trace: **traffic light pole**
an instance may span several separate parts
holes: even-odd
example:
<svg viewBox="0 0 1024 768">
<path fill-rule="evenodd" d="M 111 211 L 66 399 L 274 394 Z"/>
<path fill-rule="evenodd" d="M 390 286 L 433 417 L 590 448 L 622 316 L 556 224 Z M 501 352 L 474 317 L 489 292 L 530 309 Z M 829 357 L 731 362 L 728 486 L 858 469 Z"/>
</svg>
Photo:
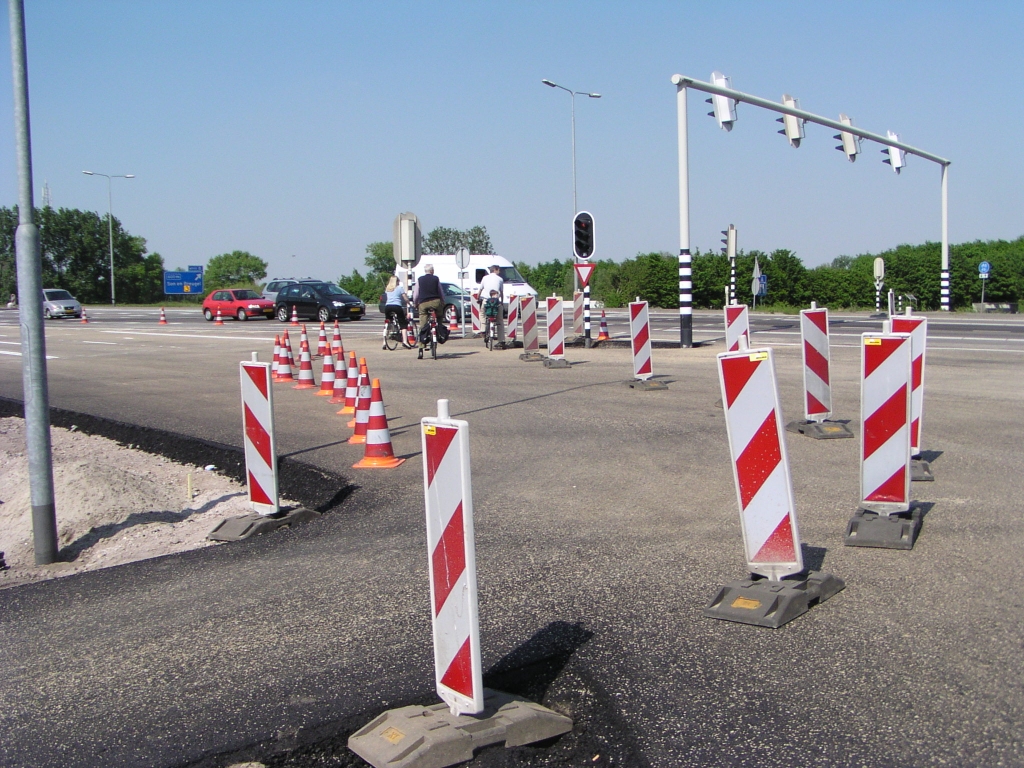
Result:
<svg viewBox="0 0 1024 768">
<path fill-rule="evenodd" d="M 952 161 L 947 159 L 885 136 L 861 129 L 855 126 L 821 116 L 796 108 L 724 87 L 676 74 L 670 79 L 677 87 L 677 109 L 679 118 L 680 178 L 680 201 L 681 215 L 684 210 L 684 198 L 688 209 L 688 193 L 684 192 L 686 167 L 685 154 L 687 149 L 686 140 L 686 91 L 690 88 L 703 92 L 733 99 L 737 104 L 742 102 L 860 137 L 887 147 L 892 147 L 935 163 L 941 167 L 941 208 L 942 212 L 941 251 L 941 277 L 940 282 L 941 310 L 950 311 L 950 292 L 948 234 L 948 168 Z M 684 240 L 689 262 L 688 211 L 686 210 L 686 225 L 681 224 L 687 231 Z M 682 286 L 682 253 L 680 259 L 680 281 Z M 682 289 L 679 308 L 682 313 Z"/>
<path fill-rule="evenodd" d="M 689 348 L 693 347 L 692 328 L 692 262 L 690 250 L 688 160 L 687 112 L 686 86 L 679 86 L 677 94 L 678 148 L 680 249 L 678 258 L 679 292 L 680 348 Z"/>
</svg>

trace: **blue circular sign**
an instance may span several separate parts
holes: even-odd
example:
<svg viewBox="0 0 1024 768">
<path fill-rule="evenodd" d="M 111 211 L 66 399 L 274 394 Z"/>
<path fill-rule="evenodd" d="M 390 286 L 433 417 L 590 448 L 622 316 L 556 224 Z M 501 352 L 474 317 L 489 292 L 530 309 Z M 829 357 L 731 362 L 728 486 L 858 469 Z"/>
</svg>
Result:
<svg viewBox="0 0 1024 768">
<path fill-rule="evenodd" d="M 987 274 L 990 272 L 991 268 L 990 264 L 986 261 L 982 261 L 979 265 L 979 273 L 983 274 Z"/>
</svg>

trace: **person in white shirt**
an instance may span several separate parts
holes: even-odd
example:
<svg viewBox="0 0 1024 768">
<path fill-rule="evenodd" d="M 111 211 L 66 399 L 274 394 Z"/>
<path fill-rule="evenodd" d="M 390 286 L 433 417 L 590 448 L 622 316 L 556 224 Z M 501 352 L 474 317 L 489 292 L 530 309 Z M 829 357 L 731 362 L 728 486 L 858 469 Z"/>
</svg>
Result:
<svg viewBox="0 0 1024 768">
<path fill-rule="evenodd" d="M 500 274 L 500 267 L 497 265 L 492 265 L 488 274 L 483 277 L 480 284 L 480 292 L 481 316 L 483 313 L 483 304 L 487 297 L 491 296 L 491 291 L 496 291 L 503 306 L 505 299 L 503 292 L 503 280 Z M 497 322 L 497 336 L 499 349 L 505 349 L 504 319 L 503 311 L 498 313 Z"/>
</svg>

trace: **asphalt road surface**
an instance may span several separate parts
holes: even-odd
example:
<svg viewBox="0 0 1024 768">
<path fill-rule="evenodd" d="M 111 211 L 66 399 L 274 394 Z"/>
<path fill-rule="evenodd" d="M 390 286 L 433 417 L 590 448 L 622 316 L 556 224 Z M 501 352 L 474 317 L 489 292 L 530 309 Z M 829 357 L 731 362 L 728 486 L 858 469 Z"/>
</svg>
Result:
<svg viewBox="0 0 1024 768">
<path fill-rule="evenodd" d="M 654 350 L 654 369 L 668 391 L 634 392 L 628 349 L 567 349 L 570 370 L 550 370 L 471 340 L 452 339 L 437 362 L 381 350 L 377 317 L 341 325 L 345 346 L 368 358 L 371 376 L 380 377 L 396 451 L 410 460 L 393 471 L 350 470 L 362 453 L 325 399 L 281 384 L 274 389 L 280 453 L 345 475 L 358 487 L 345 503 L 314 523 L 244 542 L 0 592 L 0 764 L 42 766 L 229 764 L 242 756 L 285 765 L 358 764 L 342 749 L 347 733 L 391 706 L 433 700 L 418 422 L 444 396 L 471 427 L 483 665 L 502 686 L 524 690 L 577 719 L 574 733 L 534 750 L 487 750 L 474 761 L 482 765 L 794 766 L 1024 765 L 1024 587 L 1020 559 L 1024 537 L 1020 500 L 1024 327 L 1016 317 L 931 316 L 923 440 L 937 480 L 912 486 L 927 512 L 919 541 L 911 552 L 844 548 L 842 535 L 858 501 L 857 442 L 786 438 L 807 564 L 844 578 L 846 590 L 778 631 L 702 618 L 701 611 L 720 585 L 746 575 L 715 363 L 721 342 L 690 350 Z M 193 311 L 170 310 L 168 326 L 157 326 L 154 310 L 105 309 L 88 325 L 64 321 L 46 324 L 52 405 L 235 445 L 241 445 L 237 363 L 255 350 L 268 359 L 278 322 L 206 324 Z M 880 324 L 864 315 L 836 315 L 832 325 L 835 417 L 858 424 L 858 336 Z M 785 415 L 799 417 L 801 378 L 796 318 L 753 315 L 754 343 L 773 345 Z M 0 316 L 0 396 L 21 398 L 19 339 L 14 315 Z M 695 340 L 722 337 L 720 313 L 696 313 Z M 678 315 L 654 313 L 654 337 L 678 340 Z M 612 312 L 612 333 L 624 334 L 623 313 Z"/>
</svg>

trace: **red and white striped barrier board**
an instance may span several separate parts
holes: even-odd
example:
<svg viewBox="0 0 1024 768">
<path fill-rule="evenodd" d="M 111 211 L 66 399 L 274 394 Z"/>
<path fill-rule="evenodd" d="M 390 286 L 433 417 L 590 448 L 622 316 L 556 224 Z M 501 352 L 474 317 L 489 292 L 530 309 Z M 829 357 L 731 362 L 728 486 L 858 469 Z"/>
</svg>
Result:
<svg viewBox="0 0 1024 768">
<path fill-rule="evenodd" d="M 783 437 L 784 423 L 781 412 L 772 351 L 767 349 L 720 353 L 717 357 L 735 484 L 740 511 L 746 557 L 749 570 L 773 580 L 802 571 L 803 566 L 786 445 Z"/>
<path fill-rule="evenodd" d="M 863 508 L 885 514 L 908 511 L 910 507 L 910 436 L 912 343 L 908 334 L 866 334 L 862 335 L 861 418 L 861 495 Z"/>
<path fill-rule="evenodd" d="M 891 332 L 896 333 L 908 333 L 911 338 L 912 368 L 911 422 L 911 456 L 918 456 L 921 451 L 921 432 L 923 416 L 924 382 L 924 374 L 927 332 L 927 318 L 909 315 L 893 317 L 891 323 Z"/>
<path fill-rule="evenodd" d="M 506 341 L 510 343 L 517 339 L 520 313 L 520 298 L 514 295 L 509 297 L 508 306 L 508 313 L 505 328 Z"/>
<path fill-rule="evenodd" d="M 480 314 L 480 310 L 478 293 L 475 292 L 471 294 L 471 309 L 472 331 L 475 336 L 483 333 L 482 322 Z"/>
<path fill-rule="evenodd" d="M 448 401 L 442 400 L 438 403 L 439 416 L 421 419 L 422 445 L 436 687 L 439 696 L 447 703 L 453 714 L 477 714 L 483 711 L 484 704 L 479 635 L 474 533 L 468 422 L 448 418 Z"/>
<path fill-rule="evenodd" d="M 584 294 L 581 292 L 574 292 L 573 299 L 573 316 L 572 329 L 574 335 L 579 336 L 583 334 L 584 330 Z"/>
<path fill-rule="evenodd" d="M 535 296 L 524 296 L 521 301 L 521 309 L 523 336 L 524 353 L 539 353 L 539 339 L 537 321 L 537 300 Z"/>
<path fill-rule="evenodd" d="M 830 351 L 828 321 L 828 310 L 824 308 L 801 310 L 801 333 L 803 353 L 803 371 L 805 416 L 808 421 L 824 421 L 832 412 L 830 381 Z"/>
<path fill-rule="evenodd" d="M 546 320 L 548 340 L 547 348 L 549 358 L 554 359 L 564 358 L 564 331 L 563 302 L 561 297 L 554 296 L 546 298 Z"/>
<path fill-rule="evenodd" d="M 645 300 L 640 302 L 631 302 L 629 306 L 634 378 L 638 380 L 647 380 L 653 375 L 651 355 L 651 346 L 648 304 Z"/>
<path fill-rule="evenodd" d="M 242 410 L 243 414 L 244 450 L 249 500 L 254 510 L 263 516 L 279 512 L 278 479 L 270 364 L 241 361 L 240 367 Z"/>
<path fill-rule="evenodd" d="M 740 340 L 742 337 L 745 341 L 744 346 L 749 348 L 750 344 L 748 309 L 746 305 L 725 305 L 725 314 L 726 347 L 729 352 L 741 350 Z"/>
</svg>

